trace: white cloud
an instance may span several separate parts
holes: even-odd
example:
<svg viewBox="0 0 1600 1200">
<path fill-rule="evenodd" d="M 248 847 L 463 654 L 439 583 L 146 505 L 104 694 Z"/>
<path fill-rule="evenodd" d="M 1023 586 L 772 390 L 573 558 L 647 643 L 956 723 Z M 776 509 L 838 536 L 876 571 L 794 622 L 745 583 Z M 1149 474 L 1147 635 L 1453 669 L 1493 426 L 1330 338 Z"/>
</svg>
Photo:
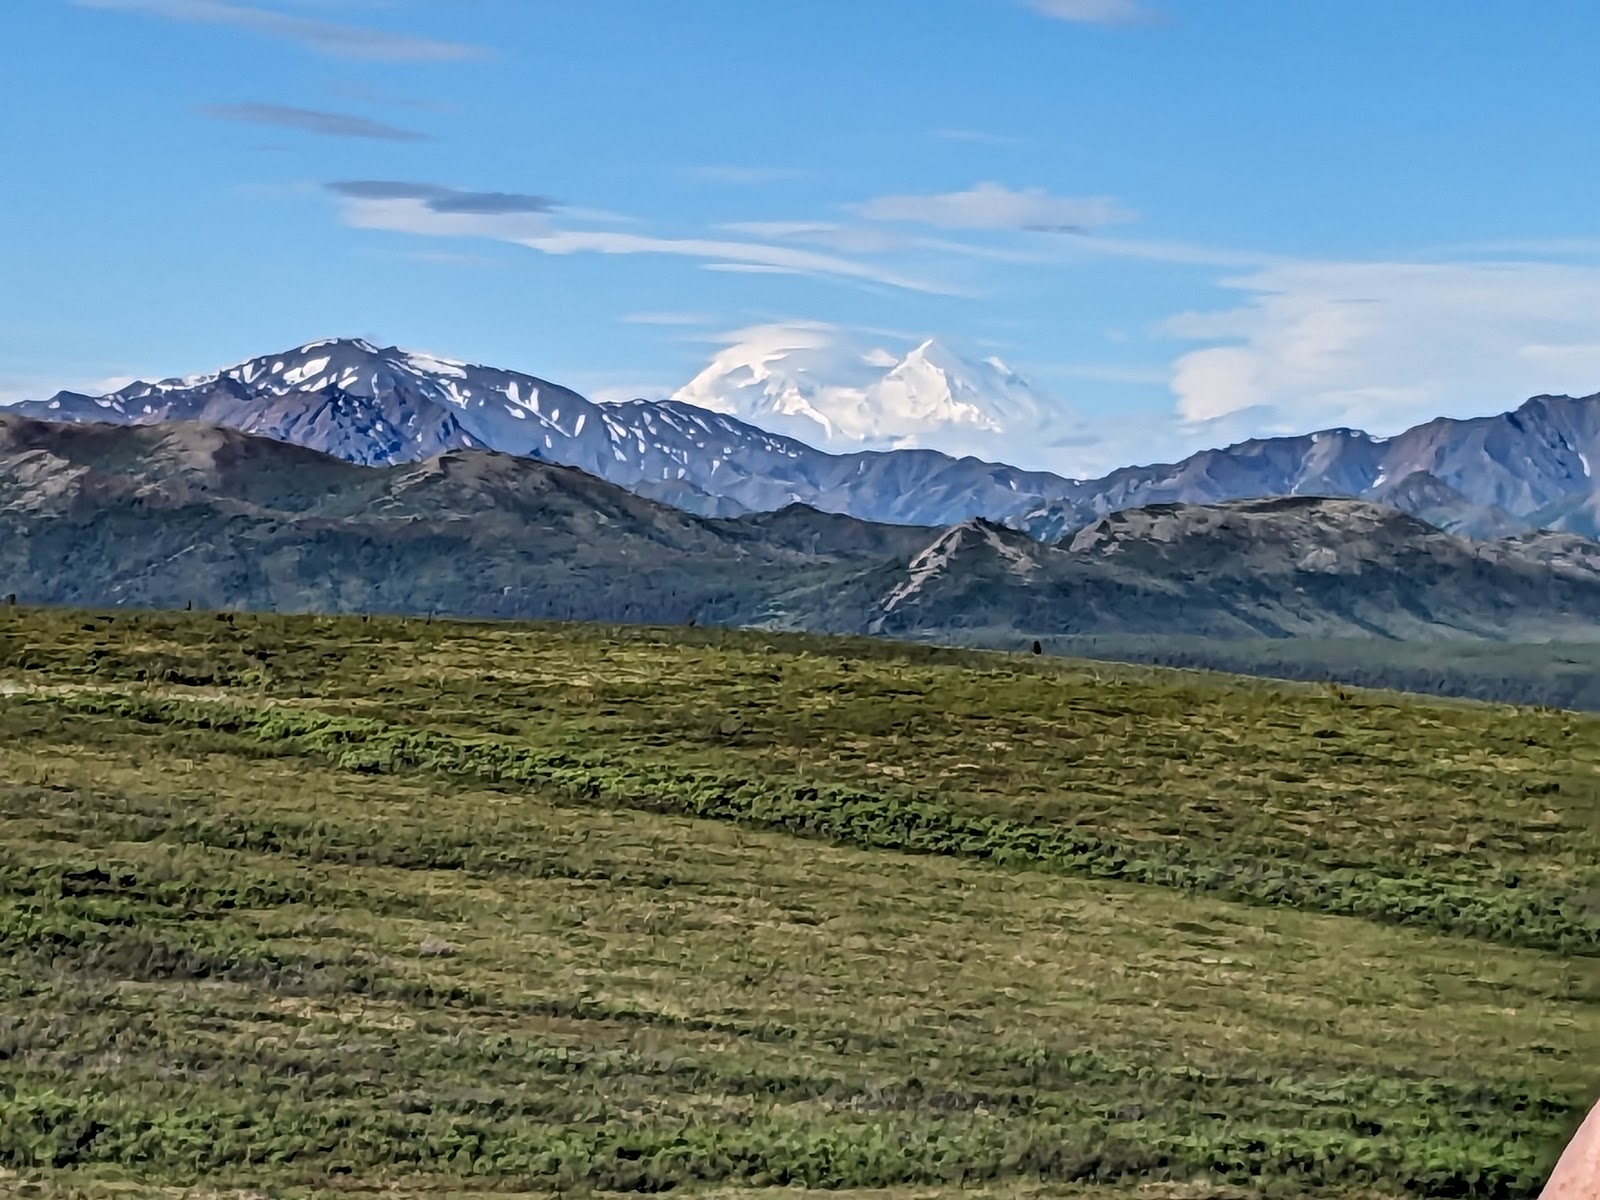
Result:
<svg viewBox="0 0 1600 1200">
<path fill-rule="evenodd" d="M 1094 24 L 1135 24 L 1151 20 L 1154 14 L 1137 0 L 1024 0 L 1028 7 L 1044 15 L 1065 21 Z"/>
<path fill-rule="evenodd" d="M 916 222 L 949 229 L 1016 230 L 1084 230 L 1131 219 L 1135 215 L 1104 197 L 1077 198 L 1052 196 L 1040 188 L 1013 190 L 994 182 L 983 182 L 966 191 L 931 195 L 894 195 L 880 197 L 854 207 L 860 215 L 875 220 Z"/>
<path fill-rule="evenodd" d="M 1165 333 L 1216 344 L 1183 354 L 1174 362 L 1171 383 L 1181 421 L 1235 431 L 1266 434 L 1348 424 L 1383 436 L 1440 415 L 1470 416 L 1505 411 L 1534 393 L 1590 394 L 1600 389 L 1600 268 L 1535 262 L 1419 263 L 1300 262 L 1271 265 L 1223 284 L 1245 295 L 1244 303 L 1220 311 L 1184 313 L 1163 323 Z"/>
<path fill-rule="evenodd" d="M 344 219 L 351 227 L 414 234 L 418 236 L 484 238 L 512 243 L 546 232 L 552 227 L 549 214 L 535 212 L 486 214 L 438 211 L 429 207 L 425 199 L 414 196 L 395 196 L 391 198 L 347 194 L 342 197 L 344 204 Z"/>
<path fill-rule="evenodd" d="M 855 258 L 764 242 L 698 237 L 670 238 L 613 230 L 561 228 L 549 214 L 536 212 L 486 213 L 439 211 L 424 199 L 408 196 L 384 198 L 347 194 L 343 196 L 345 222 L 354 227 L 439 237 L 479 237 L 514 243 L 552 255 L 591 253 L 611 255 L 654 254 L 694 258 L 722 269 L 790 273 L 934 294 L 953 294 L 948 288 L 932 281 L 915 277 L 882 265 Z"/>
</svg>

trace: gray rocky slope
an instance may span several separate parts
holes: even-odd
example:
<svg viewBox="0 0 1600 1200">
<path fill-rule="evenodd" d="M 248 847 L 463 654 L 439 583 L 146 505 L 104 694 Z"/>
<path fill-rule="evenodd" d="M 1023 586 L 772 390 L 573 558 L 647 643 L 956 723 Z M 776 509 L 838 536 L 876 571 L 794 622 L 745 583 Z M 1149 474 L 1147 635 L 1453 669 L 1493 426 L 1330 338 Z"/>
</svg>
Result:
<svg viewBox="0 0 1600 1200">
<path fill-rule="evenodd" d="M 1600 462 L 1600 398 L 1534 397 L 1512 412 L 1469 420 L 1438 419 L 1386 439 L 1347 429 L 1249 441 L 1199 453 L 1176 463 L 1122 468 L 1098 479 L 1078 480 L 919 449 L 833 455 L 723 415 L 674 401 L 595 404 L 573 391 L 523 373 L 460 363 L 346 339 L 318 342 L 209 374 L 128 386 L 101 398 L 67 393 L 14 406 L 15 413 L 54 420 L 141 423 L 182 420 L 219 424 L 317 449 L 355 463 L 377 465 L 423 460 L 448 449 L 486 448 L 573 466 L 638 493 L 705 516 L 777 510 L 794 503 L 882 522 L 941 526 L 980 516 L 1053 542 L 1116 510 L 1156 503 L 1205 503 L 1279 495 L 1350 495 L 1401 509 L 1449 531 L 1484 539 L 1541 528 L 1600 536 L 1600 498 L 1590 464 Z"/>
<path fill-rule="evenodd" d="M 703 518 L 637 495 L 578 469 L 474 449 L 446 449 L 421 462 L 369 468 L 280 441 L 186 421 L 139 427 L 42 422 L 0 413 L 0 591 L 37 603 L 339 612 L 429 612 L 476 616 L 717 623 L 993 643 L 1064 634 L 1163 633 L 1585 640 L 1600 632 L 1600 546 L 1555 533 L 1474 543 L 1393 510 L 1355 499 L 1305 498 L 1144 506 L 1101 518 L 1054 547 L 982 518 L 936 529 L 877 524 L 799 506 L 733 518 Z"/>
</svg>

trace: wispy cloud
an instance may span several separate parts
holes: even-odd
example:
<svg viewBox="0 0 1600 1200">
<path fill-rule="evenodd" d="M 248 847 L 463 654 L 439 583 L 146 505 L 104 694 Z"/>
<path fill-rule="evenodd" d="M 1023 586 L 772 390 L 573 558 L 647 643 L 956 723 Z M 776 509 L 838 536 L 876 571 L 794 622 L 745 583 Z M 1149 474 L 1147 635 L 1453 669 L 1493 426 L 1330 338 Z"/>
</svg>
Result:
<svg viewBox="0 0 1600 1200">
<path fill-rule="evenodd" d="M 472 191 L 419 182 L 372 180 L 350 180 L 326 183 L 326 189 L 349 199 L 382 201 L 389 200 L 411 200 L 421 202 L 432 212 L 481 215 L 548 213 L 560 206 L 548 196 L 492 191 Z"/>
<path fill-rule="evenodd" d="M 426 203 L 434 212 L 479 214 L 526 213 L 542 213 L 551 211 L 558 206 L 550 197 L 517 193 L 491 192 L 455 192 L 430 199 Z"/>
<path fill-rule="evenodd" d="M 727 165 L 705 165 L 686 168 L 686 174 L 712 182 L 740 185 L 760 185 L 794 180 L 805 177 L 806 172 L 792 168 Z"/>
<path fill-rule="evenodd" d="M 717 225 L 718 229 L 750 236 L 822 246 L 845 253 L 859 254 L 882 253 L 907 248 L 912 241 L 896 232 L 879 228 L 822 221 L 775 220 L 734 222 Z"/>
<path fill-rule="evenodd" d="M 221 0 L 72 0 L 78 7 L 143 13 L 177 21 L 226 26 L 292 41 L 315 52 L 337 57 L 386 61 L 454 61 L 484 57 L 488 52 L 482 47 L 456 42 L 404 35 L 366 26 L 349 25 Z"/>
<path fill-rule="evenodd" d="M 1221 283 L 1242 298 L 1233 308 L 1183 313 L 1162 324 L 1163 333 L 1210 344 L 1183 354 L 1173 364 L 1171 383 L 1181 419 L 1194 423 L 1246 421 L 1258 432 L 1350 425 L 1386 434 L 1445 412 L 1466 415 L 1499 411 L 1529 394 L 1544 391 L 1594 392 L 1600 381 L 1600 268 L 1537 262 L 1301 262 L 1281 262 Z"/>
<path fill-rule="evenodd" d="M 942 259 L 962 258 L 1014 264 L 1038 264 L 1061 260 L 1060 256 L 1034 246 L 1025 248 L 983 245 L 941 237 L 914 235 L 898 229 L 872 224 L 846 224 L 822 221 L 773 220 L 732 222 L 716 226 L 719 230 L 757 237 L 824 247 L 840 252 L 855 254 L 917 253 Z"/>
<path fill-rule="evenodd" d="M 1120 238 L 1097 234 L 1090 236 L 1086 235 L 1065 237 L 1056 242 L 1076 253 L 1176 265 L 1240 268 L 1260 267 L 1284 260 L 1279 256 L 1257 251 L 1199 243 L 1147 238 Z M 1065 234 L 1078 234 L 1076 230 L 1061 230 Z"/>
<path fill-rule="evenodd" d="M 854 211 L 869 219 L 920 223 L 946 229 L 1060 231 L 1078 232 L 1133 218 L 1134 214 L 1105 197 L 1082 198 L 1054 196 L 1039 188 L 1014 190 L 993 182 L 982 182 L 967 191 L 927 195 L 888 195 L 855 206 Z"/>
<path fill-rule="evenodd" d="M 518 244 L 550 255 L 589 253 L 609 255 L 650 254 L 693 258 L 722 269 L 792 273 L 936 294 L 957 294 L 938 283 L 864 259 L 760 241 L 707 237 L 667 237 L 617 230 L 567 227 L 571 215 L 562 211 L 560 225 L 552 219 L 553 203 L 541 209 L 528 206 L 460 203 L 461 196 L 495 196 L 499 193 L 465 193 L 431 184 L 355 180 L 325 185 L 346 200 L 345 221 L 354 227 L 438 237 L 480 237 Z"/>
<path fill-rule="evenodd" d="M 1586 258 L 1600 255 L 1600 239 L 1581 237 L 1567 238 L 1518 238 L 1475 241 L 1433 247 L 1418 257 L 1430 259 L 1440 257 L 1452 259 L 1488 256 Z"/>
<path fill-rule="evenodd" d="M 1140 24 L 1155 20 L 1157 15 L 1138 0 L 1023 0 L 1026 6 L 1043 15 L 1070 22 L 1106 25 Z"/>
<path fill-rule="evenodd" d="M 428 140 L 429 135 L 350 114 L 263 103 L 203 105 L 197 110 L 206 115 L 227 120 L 270 125 L 319 135 L 394 141 L 411 141 Z"/>
<path fill-rule="evenodd" d="M 556 230 L 544 235 L 523 239 L 523 243 L 546 253 L 562 254 L 586 251 L 605 254 L 663 254 L 701 258 L 720 269 L 789 272 L 882 284 L 906 290 L 948 294 L 945 288 L 880 266 L 848 258 L 779 245 L 705 238 L 667 238 L 612 231 L 576 230 Z"/>
<path fill-rule="evenodd" d="M 346 198 L 361 200 L 425 200 L 449 193 L 451 189 L 432 184 L 404 181 L 368 180 L 331 181 L 324 185 L 328 190 Z"/>
<path fill-rule="evenodd" d="M 620 318 L 624 323 L 657 326 L 692 326 L 708 324 L 714 319 L 707 313 L 679 311 L 654 311 L 625 314 Z"/>
<path fill-rule="evenodd" d="M 701 265 L 706 270 L 718 272 L 745 274 L 791 275 L 799 275 L 805 273 L 795 268 L 779 266 L 771 264 L 739 262 L 708 262 Z"/>
</svg>

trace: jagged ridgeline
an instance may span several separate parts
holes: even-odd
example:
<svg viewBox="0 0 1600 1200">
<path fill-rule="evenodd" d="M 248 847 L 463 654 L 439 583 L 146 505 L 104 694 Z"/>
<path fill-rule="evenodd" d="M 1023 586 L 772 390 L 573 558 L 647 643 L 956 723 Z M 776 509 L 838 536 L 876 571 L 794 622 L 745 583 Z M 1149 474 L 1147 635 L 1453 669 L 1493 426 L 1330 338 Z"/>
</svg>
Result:
<svg viewBox="0 0 1600 1200">
<path fill-rule="evenodd" d="M 1600 545 L 1569 534 L 1541 533 L 1473 543 L 1392 509 L 1353 499 L 1296 497 L 1206 505 L 1153 505 L 1111 514 L 1053 546 L 980 518 L 941 529 L 871 523 L 794 504 L 774 513 L 708 519 L 653 501 L 575 468 L 475 449 L 453 449 L 421 462 L 367 468 L 291 444 L 191 422 L 127 426 L 39 422 L 0 413 L 0 589 L 28 603 L 317 612 L 394 612 L 755 626 L 1025 646 L 1038 637 L 1125 635 L 1593 641 L 1600 625 Z"/>
<path fill-rule="evenodd" d="M 1495 538 L 1545 528 L 1595 537 L 1600 506 L 1590 463 L 1600 460 L 1600 399 L 1539 396 L 1499 416 L 1429 422 L 1384 439 L 1350 428 L 1249 441 L 1196 453 L 1176 463 L 1128 466 L 1091 480 L 1005 465 L 1018 452 L 1048 463 L 1071 451 L 1071 432 L 1050 427 L 1050 404 L 999 360 L 967 361 L 930 342 L 890 362 L 825 345 L 757 344 L 731 347 L 671 400 L 600 404 L 537 376 L 347 339 L 332 339 L 258 357 L 219 371 L 129 386 L 98 398 L 68 392 L 15 406 L 17 413 L 51 420 L 143 423 L 178 420 L 214 423 L 314 448 L 365 465 L 420 461 L 454 449 L 485 448 L 574 466 L 643 495 L 710 517 L 777 510 L 796 502 L 873 521 L 944 526 L 979 517 L 1057 541 L 1113 511 L 1159 503 L 1206 504 L 1279 495 L 1350 496 L 1405 511 L 1439 528 L 1473 538 Z M 976 438 L 973 458 L 905 447 L 939 443 L 941 435 Z"/>
<path fill-rule="evenodd" d="M 397 1197 L 802 1187 L 1015 1197 L 1531 1197 L 1595 1093 L 1593 1047 L 1600 1042 L 1599 722 L 1597 718 L 851 639 L 712 630 L 227 614 L 43 611 L 0 606 L 0 1180 L 44 1196 L 377 1188 Z"/>
</svg>

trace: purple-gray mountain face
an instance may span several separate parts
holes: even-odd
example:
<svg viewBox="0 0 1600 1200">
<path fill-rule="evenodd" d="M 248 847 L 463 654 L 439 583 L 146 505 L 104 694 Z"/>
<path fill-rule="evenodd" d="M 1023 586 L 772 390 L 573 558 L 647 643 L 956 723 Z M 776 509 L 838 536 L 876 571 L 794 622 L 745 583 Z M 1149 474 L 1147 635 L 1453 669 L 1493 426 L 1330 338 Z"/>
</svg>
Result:
<svg viewBox="0 0 1600 1200">
<path fill-rule="evenodd" d="M 1299 436 L 1251 440 L 1223 449 L 1203 451 L 1176 464 L 1126 468 L 1071 488 L 1063 497 L 1010 522 L 1042 538 L 1059 537 L 1107 512 L 1152 503 L 1200 503 L 1274 495 L 1357 496 L 1405 511 L 1441 528 L 1480 539 L 1540 528 L 1553 528 L 1593 536 L 1600 531 L 1591 462 L 1600 462 L 1600 394 L 1583 398 L 1540 396 L 1507 414 L 1462 420 L 1439 418 L 1390 438 L 1375 438 L 1358 430 L 1336 429 Z"/>
<path fill-rule="evenodd" d="M 729 417 L 677 401 L 599 404 L 537 377 L 347 340 L 322 341 L 206 375 L 132 385 L 99 399 L 68 393 L 15 406 L 12 411 L 41 419 L 145 424 L 171 420 L 205 421 L 309 447 L 367 466 L 419 461 L 449 449 L 488 448 L 580 468 L 643 495 L 707 516 L 778 510 L 795 502 L 875 521 L 942 527 L 979 516 L 1054 542 L 1114 511 L 1154 503 L 1207 503 L 1276 495 L 1327 495 L 1363 498 L 1408 512 L 1438 527 L 1475 538 L 1492 538 L 1539 528 L 1600 535 L 1600 498 L 1590 464 L 1600 461 L 1600 398 L 1535 397 L 1510 414 L 1467 420 L 1439 419 L 1385 440 L 1347 429 L 1246 442 L 1197 454 L 1178 463 L 1123 468 L 1097 480 L 1074 480 L 920 449 L 832 455 Z"/>
<path fill-rule="evenodd" d="M 1594 641 L 1600 628 L 1600 543 L 1556 533 L 1473 543 L 1366 500 L 1290 497 L 1209 505 L 1154 505 L 1108 515 L 1056 546 L 978 518 L 941 530 L 875 524 L 804 508 L 715 519 L 696 517 L 566 466 L 473 449 L 446 451 L 423 462 L 364 468 L 300 446 L 188 421 L 141 427 L 35 421 L 0 412 L 0 591 L 28 603 L 324 612 L 427 612 L 467 616 L 739 625 L 1018 647 L 1042 637 L 1128 635 Z"/>
</svg>

